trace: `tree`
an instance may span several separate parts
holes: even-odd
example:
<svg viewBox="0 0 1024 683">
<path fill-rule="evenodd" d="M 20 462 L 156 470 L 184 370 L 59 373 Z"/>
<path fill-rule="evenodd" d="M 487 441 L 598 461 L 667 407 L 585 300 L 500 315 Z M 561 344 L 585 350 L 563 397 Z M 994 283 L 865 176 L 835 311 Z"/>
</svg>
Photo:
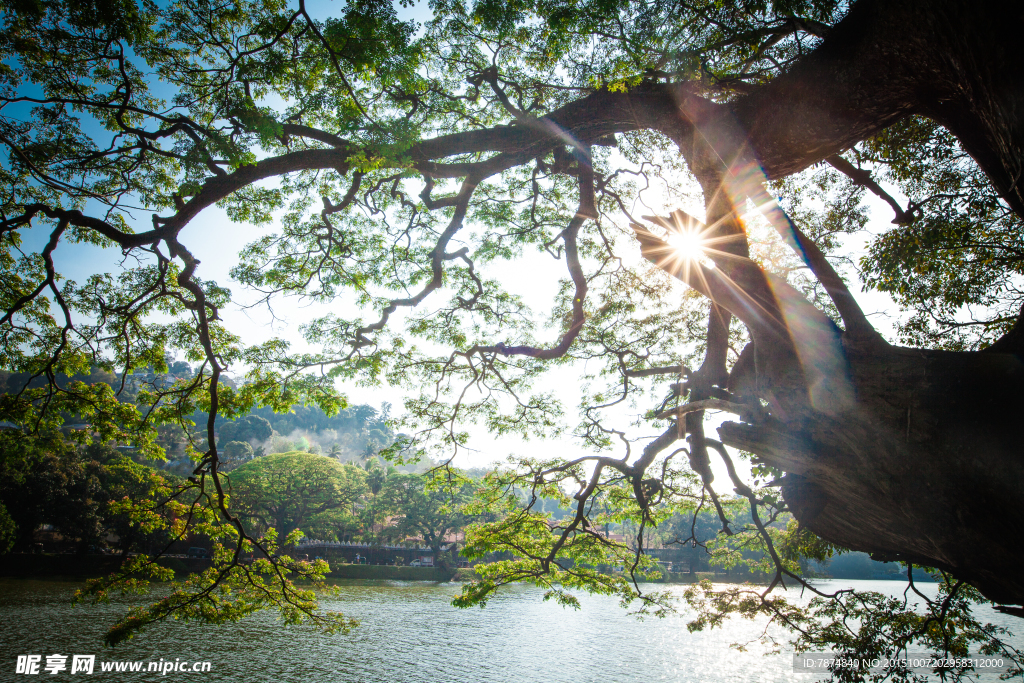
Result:
<svg viewBox="0 0 1024 683">
<path fill-rule="evenodd" d="M 472 520 L 463 509 L 472 500 L 474 487 L 467 481 L 458 481 L 454 485 L 430 488 L 428 479 L 420 475 L 395 473 L 388 477 L 380 494 L 382 507 L 397 518 L 392 521 L 393 532 L 397 537 L 415 536 L 422 539 L 434 552 L 435 557 L 441 557 L 441 546 L 454 543 L 445 541 L 448 536 L 464 528 Z"/>
<path fill-rule="evenodd" d="M 947 605 L 972 586 L 999 603 L 1024 603 L 1023 550 L 1005 530 L 1022 528 L 1020 447 L 1021 257 L 1024 66 L 1016 55 L 1019 7 L 1009 1 L 909 0 L 671 3 L 605 0 L 582 2 L 434 2 L 422 35 L 386 1 L 355 0 L 323 22 L 303 3 L 239 2 L 230 10 L 204 2 L 138 6 L 125 22 L 51 1 L 32 8 L 10 3 L 4 17 L 2 143 L 10 152 L 3 182 L 3 366 L 33 379 L 3 399 L 3 418 L 41 430 L 57 423 L 61 411 L 93 414 L 108 438 L 135 438 L 145 451 L 152 424 L 206 410 L 207 447 L 193 486 L 215 497 L 228 524 L 213 427 L 219 414 L 238 416 L 259 403 L 280 410 L 307 400 L 332 413 L 343 406 L 334 383 L 340 379 L 423 386 L 404 413 L 420 439 L 456 455 L 466 440 L 461 424 L 478 419 L 496 433 L 532 436 L 568 427 L 599 452 L 582 460 L 520 461 L 503 483 L 554 499 L 561 484 L 577 486 L 574 515 L 553 535 L 539 519 L 510 513 L 509 524 L 537 541 L 525 563 L 481 588 L 480 597 L 504 581 L 551 576 L 562 553 L 599 551 L 587 501 L 612 492 L 642 532 L 672 506 L 715 507 L 725 532 L 734 531 L 714 487 L 709 458 L 721 457 L 734 474 L 734 448 L 755 455 L 756 472 L 781 486 L 781 499 L 732 475 L 730 485 L 749 505 L 754 534 L 775 564 L 773 587 L 794 573 L 761 522 L 789 510 L 801 524 L 797 546 L 818 554 L 833 544 L 952 573 Z M 292 296 L 323 303 L 352 290 L 363 314 L 331 314 L 309 322 L 303 333 L 320 350 L 291 355 L 281 339 L 247 346 L 223 327 L 218 314 L 231 294 L 208 279 L 184 239 L 184 228 L 215 204 L 237 222 L 278 225 L 242 250 L 232 276 L 270 301 Z M 873 192 L 895 209 L 894 227 L 873 240 L 861 269 L 866 285 L 891 293 L 909 315 L 897 332 L 913 349 L 888 342 L 873 328 L 844 281 L 842 237 L 864 226 L 863 193 Z M 116 402 L 110 385 L 55 382 L 99 362 L 104 369 L 160 368 L 167 348 L 182 348 L 196 375 L 140 391 L 135 409 Z M 564 274 L 549 320 L 539 320 L 492 273 L 495 262 L 522 259 L 524 274 L 539 253 Z M 142 264 L 119 281 L 102 272 L 81 283 L 59 280 L 52 254 L 82 240 L 124 250 Z M 537 382 L 549 366 L 580 367 L 580 419 L 565 426 L 562 408 Z M 656 436 L 642 442 L 608 411 L 626 405 Z M 670 198 L 660 216 L 635 216 L 654 183 Z M 50 240 L 24 258 L 16 251 L 31 226 L 45 226 Z M 712 440 L 703 431 L 707 409 L 737 414 Z M 221 386 L 231 365 L 250 370 L 244 387 Z M 689 192 L 703 202 L 703 219 L 676 210 Z M 562 578 L 600 589 L 612 586 L 583 571 Z"/>
<path fill-rule="evenodd" d="M 365 479 L 369 495 L 367 503 L 361 511 L 362 525 L 367 533 L 363 538 L 372 542 L 378 542 L 380 528 L 377 523 L 386 518 L 390 512 L 387 505 L 382 502 L 381 495 L 388 477 L 395 473 L 393 467 L 382 468 L 376 463 L 366 462 L 364 465 Z"/>
<path fill-rule="evenodd" d="M 254 452 L 252 447 L 249 443 L 242 441 L 230 441 L 224 446 L 223 465 L 223 471 L 227 472 L 251 460 L 254 456 Z"/>
<path fill-rule="evenodd" d="M 256 415 L 247 415 L 232 422 L 226 423 L 220 427 L 219 432 L 220 440 L 226 443 L 234 441 L 240 441 L 255 444 L 264 442 L 272 436 L 273 430 L 268 420 Z"/>
<path fill-rule="evenodd" d="M 138 502 L 154 497 L 156 489 L 167 485 L 166 477 L 111 447 L 94 444 L 80 450 L 61 440 L 28 440 L 8 432 L 0 437 L 0 453 L 4 454 L 0 473 L 0 504 L 9 512 L 7 529 L 15 534 L 11 540 L 15 550 L 26 551 L 32 545 L 34 532 L 43 524 L 50 524 L 67 539 L 76 542 L 80 552 L 92 544 L 99 544 L 108 533 L 117 534 L 119 547 L 125 555 L 132 550 L 148 552 L 152 541 L 162 538 L 166 542 L 166 536 L 146 532 L 117 506 L 125 499 Z"/>
<path fill-rule="evenodd" d="M 73 449 L 58 441 L 48 440 L 20 440 L 9 432 L 2 435 L 0 452 L 3 456 L 3 466 L 0 470 L 0 500 L 7 510 L 16 529 L 14 550 L 23 552 L 32 546 L 34 533 L 42 524 L 50 524 L 69 540 L 77 541 L 79 549 L 83 551 L 89 544 L 98 542 L 103 530 L 101 514 L 102 489 L 95 469 L 82 462 Z"/>
<path fill-rule="evenodd" d="M 13 546 L 17 537 L 17 526 L 7 510 L 3 503 L 0 503 L 0 555 L 7 553 Z"/>
<path fill-rule="evenodd" d="M 281 537 L 315 522 L 316 517 L 333 510 L 350 510 L 366 489 L 365 478 L 360 469 L 350 465 L 346 466 L 324 456 L 301 452 L 290 452 L 270 455 L 253 460 L 235 470 L 231 475 L 231 480 L 236 509 L 253 520 L 262 529 L 274 528 Z"/>
<path fill-rule="evenodd" d="M 81 452 L 81 459 L 92 472 L 98 481 L 99 490 L 94 496 L 98 505 L 98 513 L 103 532 L 117 535 L 117 546 L 124 557 L 133 551 L 150 553 L 168 546 L 170 537 L 164 528 L 148 528 L 124 508 L 126 503 L 143 504 L 161 497 L 163 491 L 171 490 L 178 481 L 177 477 L 166 472 L 158 472 L 151 467 L 135 462 L 128 456 L 111 447 L 92 443 Z"/>
</svg>

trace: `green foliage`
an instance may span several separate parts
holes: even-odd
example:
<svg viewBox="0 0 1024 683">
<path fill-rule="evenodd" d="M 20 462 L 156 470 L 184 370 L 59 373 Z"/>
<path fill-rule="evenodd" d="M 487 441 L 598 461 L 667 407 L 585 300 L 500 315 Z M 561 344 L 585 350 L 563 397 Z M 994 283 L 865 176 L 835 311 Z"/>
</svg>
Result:
<svg viewBox="0 0 1024 683">
<path fill-rule="evenodd" d="M 606 595 L 617 595 L 624 607 L 640 600 L 638 614 L 665 616 L 669 610 L 667 594 L 641 591 L 636 582 L 661 576 L 650 555 L 638 553 L 623 544 L 610 541 L 597 530 L 608 521 L 641 520 L 644 516 L 621 489 L 608 492 L 603 514 L 593 509 L 584 517 L 582 503 L 574 507 L 558 482 L 575 474 L 562 463 L 531 463 L 534 476 L 522 475 L 516 470 L 489 474 L 473 505 L 466 511 L 493 516 L 493 520 L 475 524 L 467 530 L 463 556 L 478 560 L 496 553 L 504 558 L 476 565 L 476 571 L 480 578 L 464 587 L 461 595 L 452 602 L 458 607 L 483 606 L 501 586 L 522 581 L 533 583 L 545 589 L 545 597 L 565 606 L 580 607 L 571 591 L 579 590 Z M 576 507 L 574 513 L 556 521 L 550 513 L 536 511 L 534 507 L 540 498 L 552 499 L 569 508 Z M 526 502 L 511 491 L 532 480 Z M 551 477 L 552 470 L 560 471 L 561 477 Z M 618 566 L 621 572 L 607 571 Z"/>
<path fill-rule="evenodd" d="M 731 615 L 750 617 L 765 615 L 792 628 L 798 634 L 794 644 L 798 651 L 834 652 L 838 658 L 850 660 L 901 659 L 911 652 L 927 652 L 940 659 L 963 658 L 970 654 L 996 654 L 1005 658 L 1010 668 L 1009 676 L 1020 676 L 1020 653 L 1003 642 L 1007 631 L 1000 627 L 979 622 L 971 613 L 971 607 L 985 600 L 969 585 L 942 575 L 937 598 L 928 598 L 911 584 L 902 598 L 894 598 L 876 592 L 844 590 L 829 595 L 815 590 L 816 595 L 804 606 L 750 587 L 715 588 L 706 580 L 686 590 L 685 598 L 696 614 L 687 627 L 692 631 L 718 626 Z M 922 679 L 901 665 L 884 672 L 838 667 L 830 668 L 830 680 L 856 682 L 871 680 L 918 681 Z M 951 668 L 935 672 L 945 680 L 966 680 L 974 672 L 969 669 Z"/>
<path fill-rule="evenodd" d="M 48 0 L 4 0 L 0 7 L 16 26 L 19 22 L 38 22 L 45 19 L 65 21 L 75 30 L 95 32 L 115 40 L 123 39 L 129 44 L 140 42 L 151 36 L 149 23 L 153 18 L 153 4 L 144 1 L 141 6 L 133 0 L 92 0 L 68 2 Z"/>
<path fill-rule="evenodd" d="M 0 470 L 0 502 L 8 512 L 9 518 L 16 527 L 15 548 L 22 551 L 28 550 L 33 541 L 33 534 L 40 525 L 48 524 L 69 540 L 76 541 L 80 550 L 89 545 L 101 545 L 103 537 L 109 533 L 117 534 L 119 548 L 123 551 L 149 551 L 154 544 L 168 539 L 152 535 L 136 526 L 130 516 L 119 510 L 124 501 L 143 501 L 174 484 L 175 478 L 133 461 L 113 448 L 94 445 L 79 449 L 58 439 L 46 441 L 29 439 L 19 434 L 8 432 L 0 436 L 0 451 L 3 455 L 3 466 Z"/>
<path fill-rule="evenodd" d="M 160 497 L 182 483 L 172 475 L 156 471 L 152 468 L 134 461 L 122 454 L 111 454 L 96 471 L 102 488 L 101 502 L 98 512 L 105 531 L 115 533 L 119 539 L 118 546 L 124 553 L 134 550 L 145 552 L 151 552 L 167 543 L 168 537 L 161 529 L 138 524 L 131 515 L 123 512 L 123 506 L 128 502 L 145 504 Z M 86 450 L 86 457 L 95 457 L 98 449 Z"/>
<path fill-rule="evenodd" d="M 671 139 L 629 123 L 592 140 L 557 128 L 588 97 L 629 91 L 644 96 L 669 83 L 711 105 L 730 103 L 795 65 L 851 7 L 839 0 L 727 0 L 681 4 L 614 0 L 431 0 L 432 17 L 423 27 L 401 21 L 393 2 L 348 0 L 324 22 L 285 0 L 134 2 L 130 0 L 3 0 L 0 22 L 0 178 L 0 366 L 6 374 L 0 414 L 17 432 L 3 435 L 2 501 L 22 541 L 44 520 L 79 539 L 96 538 L 108 519 L 125 539 L 206 537 L 216 542 L 216 566 L 120 622 L 107 638 L 112 644 L 165 617 L 220 623 L 275 605 L 289 623 L 309 618 L 331 629 L 349 622 L 317 615 L 312 593 L 296 589 L 285 577 L 320 579 L 325 567 L 294 562 L 279 552 L 307 529 L 326 536 L 416 534 L 434 545 L 472 517 L 482 522 L 467 534 L 464 554 L 502 559 L 484 566 L 456 604 L 482 604 L 504 583 L 533 580 L 560 604 L 576 606 L 573 589 L 612 594 L 661 614 L 664 597 L 640 592 L 638 580 L 656 571 L 649 557 L 597 532 L 612 525 L 633 532 L 636 546 L 661 534 L 697 543 L 713 563 L 780 579 L 837 550 L 790 522 L 776 492 L 732 481 L 737 496 L 716 494 L 700 467 L 699 438 L 671 453 L 652 448 L 651 432 L 684 434 L 657 414 L 686 400 L 707 345 L 708 302 L 638 257 L 631 221 L 639 207 L 659 212 L 701 199 L 702 191 Z M 934 123 L 909 118 L 846 154 L 879 170 L 917 205 L 914 217 L 878 235 L 860 266 L 867 285 L 892 294 L 910 315 L 898 328 L 904 340 L 958 349 L 983 347 L 1005 330 L 1023 301 L 1011 278 L 1021 274 L 1020 226 L 955 139 Z M 268 303 L 332 305 L 299 328 L 310 348 L 299 353 L 281 338 L 251 344 L 227 328 L 220 313 L 234 302 L 231 290 L 211 280 L 185 244 L 188 224 L 212 205 L 234 222 L 266 227 L 241 249 L 230 275 Z M 432 453 L 451 458 L 467 446 L 472 422 L 504 437 L 572 437 L 596 454 L 588 460 L 518 458 L 471 497 L 477 485 L 444 469 L 434 481 L 291 451 L 252 459 L 251 446 L 308 450 L 318 442 L 295 430 L 350 432 L 338 453 L 370 461 L 378 453 L 398 463 Z M 817 168 L 773 184 L 791 219 L 843 269 L 844 240 L 867 224 L 861 187 Z M 755 216 L 747 221 L 750 256 L 836 319 L 836 310 L 783 241 Z M 397 438 L 387 417 L 346 403 L 339 382 L 417 388 L 404 406 L 407 435 Z M 133 267 L 69 281 L 53 265 L 68 247 L 111 247 Z M 699 589 L 704 626 L 730 615 L 789 610 L 777 598 Z M 140 456 L 163 458 L 170 430 L 187 442 L 176 461 L 189 481 L 172 482 L 102 448 L 129 442 Z M 168 577 L 150 557 L 138 556 L 117 576 L 87 589 L 94 598 Z M 530 310 L 518 286 L 521 280 L 557 268 L 547 310 Z M 549 372 L 577 368 L 578 411 L 566 406 L 547 387 Z M 735 320 L 728 332 L 726 365 L 732 368 L 749 337 Z M 858 612 L 872 639 L 903 623 Z M 884 601 L 837 597 L 842 609 L 890 610 Z M 794 625 L 833 617 L 825 604 L 792 615 Z M 585 191 L 592 189 L 595 219 L 582 221 Z M 757 481 L 783 474 L 755 462 Z M 65 424 L 82 424 L 67 440 L 57 435 Z M 554 127 L 555 143 L 530 141 Z M 549 500 L 568 513 L 556 518 L 542 503 Z"/>
<path fill-rule="evenodd" d="M 904 343 L 959 350 L 983 348 L 1010 329 L 1024 303 L 1024 299 L 1010 281 L 1023 272 L 1021 219 L 1007 209 L 994 189 L 955 137 L 933 121 L 914 117 L 897 124 L 857 151 L 865 161 L 877 165 L 921 211 L 919 220 L 887 230 L 874 241 L 861 263 L 868 286 L 890 294 L 910 315 L 898 328 Z"/>
<path fill-rule="evenodd" d="M 0 501 L 0 555 L 7 553 L 13 546 L 15 542 L 17 533 L 17 526 L 4 504 Z"/>
<path fill-rule="evenodd" d="M 259 610 L 277 607 L 285 624 L 311 623 L 325 633 L 346 632 L 358 622 L 339 613 L 317 613 L 317 591 L 329 591 L 322 579 L 330 567 L 323 561 L 294 561 L 285 556 L 278 556 L 277 535 L 272 530 L 258 540 L 260 546 L 274 555 L 275 561 L 260 557 L 244 567 L 233 561 L 234 549 L 219 543 L 215 544 L 212 567 L 181 582 L 171 582 L 169 594 L 151 605 L 133 608 L 106 632 L 105 643 L 112 646 L 131 638 L 150 625 L 170 618 L 209 624 L 233 623 Z M 108 602 L 112 589 L 124 594 L 146 592 L 151 580 L 168 581 L 174 573 L 143 556 L 137 556 L 128 560 L 114 576 L 90 581 L 88 587 L 76 593 L 76 602 Z M 213 536 L 230 540 L 230 526 L 219 526 Z M 312 588 L 296 588 L 291 581 L 292 577 L 311 582 Z M 244 542 L 236 546 L 241 552 L 252 553 L 255 544 Z M 285 545 L 293 544 L 301 535 L 295 534 L 283 540 Z M 210 533 L 216 530 L 203 522 L 204 531 Z"/>
<path fill-rule="evenodd" d="M 343 465 L 328 457 L 304 452 L 296 451 L 269 455 L 251 461 L 233 471 L 230 478 L 234 510 L 251 521 L 256 528 L 264 530 L 273 529 L 286 536 L 297 530 L 323 522 L 317 519 L 321 514 L 336 510 L 350 510 L 367 489 L 363 470 L 351 465 Z"/>
<path fill-rule="evenodd" d="M 443 470 L 436 472 L 432 479 L 418 475 L 393 473 L 380 482 L 379 469 L 371 470 L 367 478 L 371 488 L 380 487 L 375 494 L 378 505 L 384 514 L 395 516 L 393 527 L 384 533 L 393 533 L 399 537 L 412 536 L 420 538 L 437 553 L 448 535 L 466 526 L 471 519 L 463 509 L 472 501 L 475 484 L 458 473 Z"/>
<path fill-rule="evenodd" d="M 336 57 L 347 62 L 355 72 L 370 72 L 381 77 L 386 82 L 395 80 L 397 76 L 408 76 L 416 69 L 420 49 L 411 43 L 416 24 L 399 21 L 393 4 L 386 0 L 357 0 L 347 4 L 340 17 L 328 19 L 323 27 L 327 45 Z"/>
<path fill-rule="evenodd" d="M 270 438 L 274 431 L 269 421 L 257 415 L 247 415 L 235 421 L 226 423 L 220 427 L 219 432 L 220 439 L 226 443 L 237 442 L 260 443 Z"/>
<path fill-rule="evenodd" d="M 51 524 L 63 534 L 80 540 L 83 545 L 97 541 L 102 531 L 99 499 L 102 490 L 96 469 L 80 459 L 75 449 L 64 444 L 59 440 L 34 440 L 22 438 L 21 435 L 6 431 L 0 435 L 0 455 L 3 459 L 3 465 L 0 469 L 0 497 L 17 529 L 16 549 L 25 550 L 31 545 L 33 532 L 42 524 Z"/>
<path fill-rule="evenodd" d="M 228 471 L 252 459 L 254 454 L 253 448 L 249 443 L 242 441 L 231 441 L 224 445 L 222 471 Z"/>
</svg>

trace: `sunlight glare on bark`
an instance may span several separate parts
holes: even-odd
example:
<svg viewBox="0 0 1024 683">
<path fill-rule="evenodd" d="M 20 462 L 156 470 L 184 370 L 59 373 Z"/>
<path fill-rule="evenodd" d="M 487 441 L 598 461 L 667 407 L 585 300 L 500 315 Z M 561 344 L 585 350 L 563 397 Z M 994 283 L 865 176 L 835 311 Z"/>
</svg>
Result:
<svg viewBox="0 0 1024 683">
<path fill-rule="evenodd" d="M 699 260 L 703 255 L 703 241 L 700 235 L 696 231 L 688 230 L 683 232 L 673 233 L 668 236 L 667 241 L 676 251 L 680 258 L 691 260 Z"/>
</svg>

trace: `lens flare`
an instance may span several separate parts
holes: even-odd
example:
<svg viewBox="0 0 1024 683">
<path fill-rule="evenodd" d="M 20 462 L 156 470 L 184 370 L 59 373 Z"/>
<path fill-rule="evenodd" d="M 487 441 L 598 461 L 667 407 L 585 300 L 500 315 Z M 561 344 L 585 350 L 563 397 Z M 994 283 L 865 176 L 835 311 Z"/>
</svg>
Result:
<svg viewBox="0 0 1024 683">
<path fill-rule="evenodd" d="M 666 240 L 671 247 L 676 251 L 679 257 L 691 260 L 699 260 L 704 254 L 704 245 L 702 237 L 697 231 L 690 230 L 679 232 L 673 232 L 669 234 Z"/>
</svg>

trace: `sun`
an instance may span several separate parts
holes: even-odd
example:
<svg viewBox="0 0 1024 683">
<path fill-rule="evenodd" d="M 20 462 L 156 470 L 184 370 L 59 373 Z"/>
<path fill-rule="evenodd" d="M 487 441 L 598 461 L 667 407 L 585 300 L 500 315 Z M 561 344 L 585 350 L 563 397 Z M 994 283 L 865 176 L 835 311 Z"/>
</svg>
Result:
<svg viewBox="0 0 1024 683">
<path fill-rule="evenodd" d="M 704 253 L 704 247 L 703 240 L 698 232 L 693 230 L 685 230 L 680 232 L 672 232 L 667 236 L 666 241 L 676 252 L 679 256 L 688 260 L 700 260 Z"/>
</svg>

